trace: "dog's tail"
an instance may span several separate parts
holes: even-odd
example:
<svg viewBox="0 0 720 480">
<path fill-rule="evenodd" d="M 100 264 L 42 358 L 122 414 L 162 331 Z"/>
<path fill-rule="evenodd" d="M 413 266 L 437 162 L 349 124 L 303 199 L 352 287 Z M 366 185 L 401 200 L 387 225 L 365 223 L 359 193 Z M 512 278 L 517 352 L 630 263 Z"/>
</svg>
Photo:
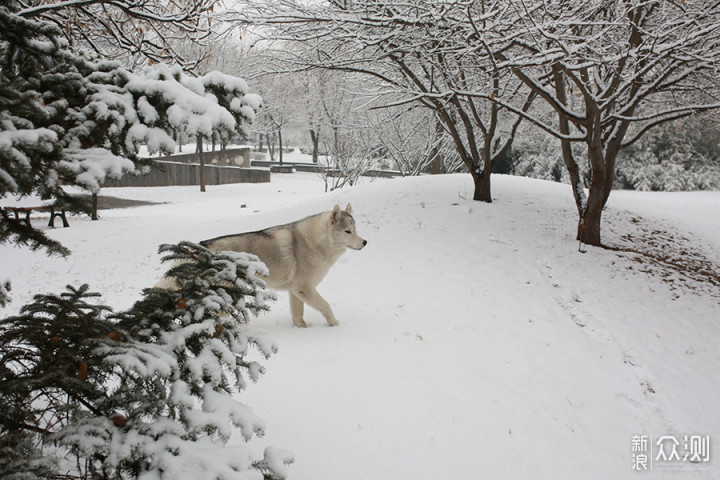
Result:
<svg viewBox="0 0 720 480">
<path fill-rule="evenodd" d="M 154 285 L 154 288 L 167 290 L 172 291 L 176 291 L 180 290 L 180 286 L 177 281 L 177 278 L 166 274 Z M 171 269 L 181 264 L 186 262 L 186 260 L 176 260 L 171 264 Z"/>
<path fill-rule="evenodd" d="M 157 289 L 162 289 L 171 291 L 175 291 L 179 290 L 179 286 L 175 277 L 165 276 L 158 281 L 153 287 Z"/>
</svg>

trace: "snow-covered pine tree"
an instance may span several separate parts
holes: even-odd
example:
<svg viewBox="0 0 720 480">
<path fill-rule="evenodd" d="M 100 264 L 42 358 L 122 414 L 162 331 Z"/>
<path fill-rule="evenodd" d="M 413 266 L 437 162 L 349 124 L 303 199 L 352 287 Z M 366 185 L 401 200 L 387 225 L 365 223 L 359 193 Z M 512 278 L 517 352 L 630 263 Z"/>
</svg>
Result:
<svg viewBox="0 0 720 480">
<path fill-rule="evenodd" d="M 0 403 L 5 407 L 0 417 L 0 450 L 6 455 L 0 463 L 0 476 L 5 477 L 22 471 L 39 478 L 65 477 L 103 479 L 147 478 L 172 480 L 285 478 L 292 454 L 269 447 L 263 459 L 255 460 L 246 447 L 226 445 L 236 427 L 246 440 L 263 433 L 263 423 L 250 409 L 233 398 L 249 381 L 256 381 L 264 369 L 257 360 L 251 360 L 251 346 L 264 358 L 276 351 L 275 343 L 247 329 L 250 316 L 266 309 L 269 296 L 257 274 L 267 274 L 264 265 L 250 255 L 225 252 L 212 252 L 198 245 L 184 243 L 161 247 L 168 261 L 182 260 L 168 272 L 179 280 L 179 291 L 148 289 L 132 308 L 115 316 L 97 302 L 86 286 L 55 296 L 39 296 L 17 316 L 3 320 L 0 342 Z"/>
<path fill-rule="evenodd" d="M 35 195 L 48 202 L 62 204 L 66 210 L 90 213 L 90 205 L 80 197 L 68 194 L 65 186 L 77 185 L 93 190 L 108 176 L 116 176 L 133 169 L 134 165 L 122 149 L 117 122 L 108 117 L 109 122 L 94 117 L 88 107 L 100 92 L 113 88 L 92 78 L 96 72 L 119 69 L 119 64 L 90 62 L 70 52 L 59 27 L 50 23 L 28 20 L 19 15 L 20 2 L 11 0 L 0 6 L 0 160 L 0 198 L 10 195 L 20 196 Z M 68 254 L 68 250 L 40 230 L 21 222 L 12 221 L 4 210 L 0 216 L 0 240 L 29 245 L 33 249 L 45 248 L 49 253 Z M 115 118 L 121 117 L 126 112 L 118 111 Z"/>
<path fill-rule="evenodd" d="M 244 132 L 245 125 L 253 120 L 261 98 L 248 93 L 247 85 L 240 79 L 214 72 L 197 79 L 179 69 L 159 64 L 140 74 L 129 72 L 116 62 L 92 60 L 70 50 L 57 23 L 29 20 L 20 15 L 20 1 L 10 0 L 0 5 L 0 161 L 0 197 L 36 195 L 50 203 L 61 203 L 67 210 L 90 213 L 91 207 L 87 198 L 69 194 L 66 187 L 75 185 L 96 194 L 105 179 L 135 170 L 139 144 L 146 144 L 151 153 L 174 150 L 173 134 L 180 131 L 209 138 L 217 131 L 226 137 Z M 9 241 L 67 256 L 68 250 L 40 230 L 14 220 L 3 209 L 0 213 L 0 242 Z"/>
<path fill-rule="evenodd" d="M 105 396 L 105 384 L 108 375 L 100 365 L 94 350 L 106 334 L 113 331 L 113 325 L 105 318 L 110 309 L 94 303 L 98 296 L 85 286 L 78 288 L 68 287 L 67 291 L 59 295 L 37 295 L 34 302 L 23 307 L 19 315 L 0 320 L 0 403 L 3 407 L 0 411 L 0 477 L 9 479 L 52 478 L 62 471 L 50 452 L 53 434 L 82 413 L 100 414 Z"/>
<path fill-rule="evenodd" d="M 199 78 L 203 85 L 204 92 L 215 97 L 219 106 L 227 110 L 233 117 L 235 124 L 233 128 L 228 128 L 221 124 L 216 128 L 219 137 L 223 144 L 239 134 L 246 138 L 250 135 L 248 125 L 254 121 L 256 114 L 262 106 L 262 98 L 258 95 L 248 93 L 249 89 L 247 84 L 244 80 L 217 71 L 213 71 Z"/>
<path fill-rule="evenodd" d="M 180 294 L 148 290 L 132 310 L 114 316 L 86 286 L 69 289 L 60 295 L 40 295 L 17 315 L 0 321 L 0 464 L 1 478 L 283 478 L 289 454 L 270 448 L 262 460 L 255 461 L 243 447 L 224 448 L 235 425 L 246 438 L 262 431 L 262 422 L 231 396 L 261 373 L 260 363 L 245 359 L 250 346 L 256 346 L 264 357 L 275 351 L 273 343 L 245 331 L 248 315 L 266 308 L 262 283 L 253 277 L 261 264 L 255 260 L 230 254 L 214 254 L 198 246 L 187 244 L 165 248 L 187 261 L 174 276 L 186 280 Z M 204 79 L 195 79 L 176 68 L 159 65 L 140 75 L 126 71 L 118 63 L 92 60 L 70 51 L 57 21 L 30 20 L 20 15 L 21 1 L 6 0 L 0 10 L 0 197 L 34 195 L 76 211 L 89 211 L 82 199 L 66 193 L 65 186 L 79 186 L 96 194 L 105 178 L 133 170 L 139 143 L 147 144 L 152 152 L 174 148 L 171 135 L 176 128 L 190 134 L 241 131 L 244 122 L 250 122 L 260 102 L 240 80 L 214 73 L 207 84 L 225 89 L 222 97 L 206 91 Z M 64 255 L 69 251 L 38 229 L 13 220 L 4 210 L 0 214 L 0 242 L 8 241 Z M 8 302 L 9 280 L 0 279 L 0 305 Z"/>
<path fill-rule="evenodd" d="M 59 172 L 52 167 L 62 160 L 62 148 L 60 140 L 66 125 L 67 113 L 71 103 L 81 94 L 81 74 L 63 57 L 64 45 L 59 36 L 59 29 L 54 26 L 26 20 L 15 14 L 19 7 L 19 2 L 11 0 L 0 6 L 0 114 L 0 198 L 8 193 L 24 195 L 36 192 L 44 199 L 70 200 L 59 185 Z M 35 249 L 43 247 L 54 253 L 66 254 L 67 250 L 40 231 L 18 222 L 9 221 L 8 215 L 0 210 L 0 241 L 11 241 L 29 245 Z M 70 94 L 69 98 L 60 99 L 61 93 Z M 49 92 L 48 85 L 53 85 Z"/>
</svg>

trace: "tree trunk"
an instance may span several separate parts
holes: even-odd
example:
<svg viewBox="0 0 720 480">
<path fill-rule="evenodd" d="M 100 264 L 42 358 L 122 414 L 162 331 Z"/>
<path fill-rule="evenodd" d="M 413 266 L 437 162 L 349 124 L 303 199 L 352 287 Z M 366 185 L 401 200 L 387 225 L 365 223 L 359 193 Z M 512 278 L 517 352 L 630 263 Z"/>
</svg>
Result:
<svg viewBox="0 0 720 480">
<path fill-rule="evenodd" d="M 91 220 L 96 221 L 99 219 L 98 214 L 98 194 L 93 192 L 92 197 L 92 211 Z"/>
<path fill-rule="evenodd" d="M 588 245 L 601 246 L 601 225 L 602 213 L 611 192 L 614 179 L 615 159 L 614 150 L 608 149 L 609 153 L 604 154 L 601 148 L 590 145 L 588 149 L 588 156 L 592 169 L 592 173 L 586 208 L 581 213 L 578 228 L 578 240 Z"/>
<path fill-rule="evenodd" d="M 437 147 L 434 147 L 431 153 L 432 162 L 431 163 L 431 175 L 438 175 L 442 173 L 442 158 Z"/>
<path fill-rule="evenodd" d="M 274 133 L 272 136 L 269 132 L 265 134 L 269 157 L 269 159 L 272 163 L 275 159 L 275 142 Z"/>
<path fill-rule="evenodd" d="M 278 128 L 278 132 L 279 150 L 279 162 L 281 166 L 283 163 L 283 147 L 282 134 L 282 130 L 279 126 Z"/>
<path fill-rule="evenodd" d="M 441 123 L 437 120 L 435 131 L 435 141 L 432 150 L 430 154 L 431 162 L 431 174 L 436 175 L 442 173 L 443 164 L 443 160 L 441 152 L 441 138 L 443 134 L 443 127 Z"/>
<path fill-rule="evenodd" d="M 319 133 L 312 129 L 311 128 L 310 133 L 312 144 L 312 162 L 317 164 L 319 160 L 319 141 L 320 137 Z"/>
<path fill-rule="evenodd" d="M 196 148 L 200 161 L 200 191 L 205 193 L 206 189 L 205 164 L 205 157 L 203 151 L 203 142 L 202 137 L 198 135 L 197 138 L 197 148 Z"/>
<path fill-rule="evenodd" d="M 473 174 L 474 185 L 474 189 L 473 200 L 477 201 L 481 201 L 489 203 L 492 203 L 490 175 L 480 174 Z"/>
<path fill-rule="evenodd" d="M 587 208 L 584 215 L 580 217 L 578 225 L 578 234 L 577 239 L 584 244 L 595 246 L 601 246 L 601 224 L 602 208 L 597 208 Z"/>
</svg>

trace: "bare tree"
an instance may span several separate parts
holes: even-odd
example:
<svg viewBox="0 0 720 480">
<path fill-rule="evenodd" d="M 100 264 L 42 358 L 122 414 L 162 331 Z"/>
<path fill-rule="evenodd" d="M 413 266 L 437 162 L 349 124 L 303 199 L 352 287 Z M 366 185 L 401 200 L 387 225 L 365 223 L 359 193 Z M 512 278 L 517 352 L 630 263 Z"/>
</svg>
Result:
<svg viewBox="0 0 720 480">
<path fill-rule="evenodd" d="M 209 39 L 212 33 L 212 21 L 216 0 L 21 0 L 22 9 L 18 14 L 24 18 L 45 21 L 58 26 L 63 32 L 71 46 L 85 45 L 104 58 L 122 59 L 132 67 L 139 64 L 164 62 L 179 63 L 187 70 L 191 70 L 204 60 L 206 54 L 201 50 L 194 50 L 196 56 L 186 57 L 179 47 L 187 43 L 201 43 Z"/>
<path fill-rule="evenodd" d="M 265 136 L 267 146 L 271 161 L 275 161 L 276 143 L 277 142 L 278 159 L 281 164 L 283 163 L 283 130 L 289 122 L 293 113 L 293 99 L 289 97 L 288 89 L 278 85 L 269 87 L 264 86 L 260 89 L 264 105 L 258 118 L 258 121 L 254 128 L 259 134 Z M 279 79 L 278 83 L 287 87 L 289 85 L 286 79 Z"/>
<path fill-rule="evenodd" d="M 357 79 L 355 75 L 350 74 L 342 75 L 336 73 L 323 76 L 324 81 L 316 87 L 320 97 L 320 130 L 324 132 L 321 143 L 327 153 L 327 165 L 323 173 L 327 191 L 353 185 L 372 165 L 377 156 L 378 145 L 374 128 L 376 126 L 369 116 L 368 108 L 362 108 L 364 98 L 351 89 Z"/>
<path fill-rule="evenodd" d="M 321 139 L 323 139 L 323 126 L 324 114 L 322 104 L 325 98 L 326 85 L 332 81 L 332 72 L 319 70 L 303 72 L 298 75 L 298 79 L 305 104 L 300 107 L 304 109 L 304 114 L 300 115 L 304 117 L 311 143 L 311 148 L 312 162 L 315 164 L 319 163 Z"/>
<path fill-rule="evenodd" d="M 533 96 L 487 52 L 495 46 L 471 41 L 473 37 L 467 35 L 467 27 L 483 29 L 490 16 L 485 2 L 441 2 L 437 4 L 419 0 L 362 0 L 324 4 L 297 2 L 290 0 L 275 0 L 262 3 L 254 2 L 233 18 L 238 23 L 257 26 L 256 33 L 269 39 L 297 42 L 305 47 L 288 53 L 286 60 L 296 71 L 319 68 L 366 75 L 366 89 L 373 89 L 377 97 L 384 97 L 388 106 L 418 104 L 432 110 L 455 145 L 456 151 L 475 181 L 474 200 L 492 201 L 490 177 L 494 165 L 509 152 L 513 137 L 522 117 L 498 103 L 474 94 L 480 92 L 512 99 L 521 112 L 529 110 Z"/>
<path fill-rule="evenodd" d="M 506 47 L 493 50 L 494 59 L 512 70 L 517 77 L 555 111 L 557 120 L 552 124 L 521 111 L 501 97 L 495 96 L 492 100 L 526 118 L 561 140 L 564 163 L 569 173 L 579 216 L 577 239 L 591 245 L 601 245 L 601 215 L 612 189 L 618 152 L 635 142 L 654 126 L 718 107 L 717 72 L 720 65 L 720 9 L 717 1 L 611 0 L 600 2 L 574 1 L 514 0 L 509 2 L 515 13 L 496 18 L 491 34 L 498 38 L 505 28 Z M 580 159 L 575 158 L 571 145 L 578 141 L 586 147 L 588 168 L 590 172 L 589 190 L 586 196 L 580 174 Z M 477 37 L 480 42 L 489 35 L 484 31 Z M 480 94 L 485 98 L 491 98 L 492 94 Z"/>
<path fill-rule="evenodd" d="M 377 111 L 376 130 L 377 139 L 382 148 L 382 156 L 393 162 L 391 166 L 399 171 L 401 175 L 416 175 L 429 170 L 433 173 L 441 173 L 453 169 L 447 164 L 458 157 L 451 140 L 431 110 L 417 108 L 388 109 Z"/>
</svg>

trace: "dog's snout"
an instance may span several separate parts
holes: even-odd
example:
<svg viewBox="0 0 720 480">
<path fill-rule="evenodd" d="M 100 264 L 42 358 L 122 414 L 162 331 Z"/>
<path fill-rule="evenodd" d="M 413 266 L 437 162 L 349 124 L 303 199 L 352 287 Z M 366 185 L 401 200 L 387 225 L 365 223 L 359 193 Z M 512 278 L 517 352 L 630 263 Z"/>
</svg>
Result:
<svg viewBox="0 0 720 480">
<path fill-rule="evenodd" d="M 367 240 L 363 240 L 362 244 L 363 246 L 363 247 L 367 245 L 368 241 L 367 243 Z"/>
</svg>

